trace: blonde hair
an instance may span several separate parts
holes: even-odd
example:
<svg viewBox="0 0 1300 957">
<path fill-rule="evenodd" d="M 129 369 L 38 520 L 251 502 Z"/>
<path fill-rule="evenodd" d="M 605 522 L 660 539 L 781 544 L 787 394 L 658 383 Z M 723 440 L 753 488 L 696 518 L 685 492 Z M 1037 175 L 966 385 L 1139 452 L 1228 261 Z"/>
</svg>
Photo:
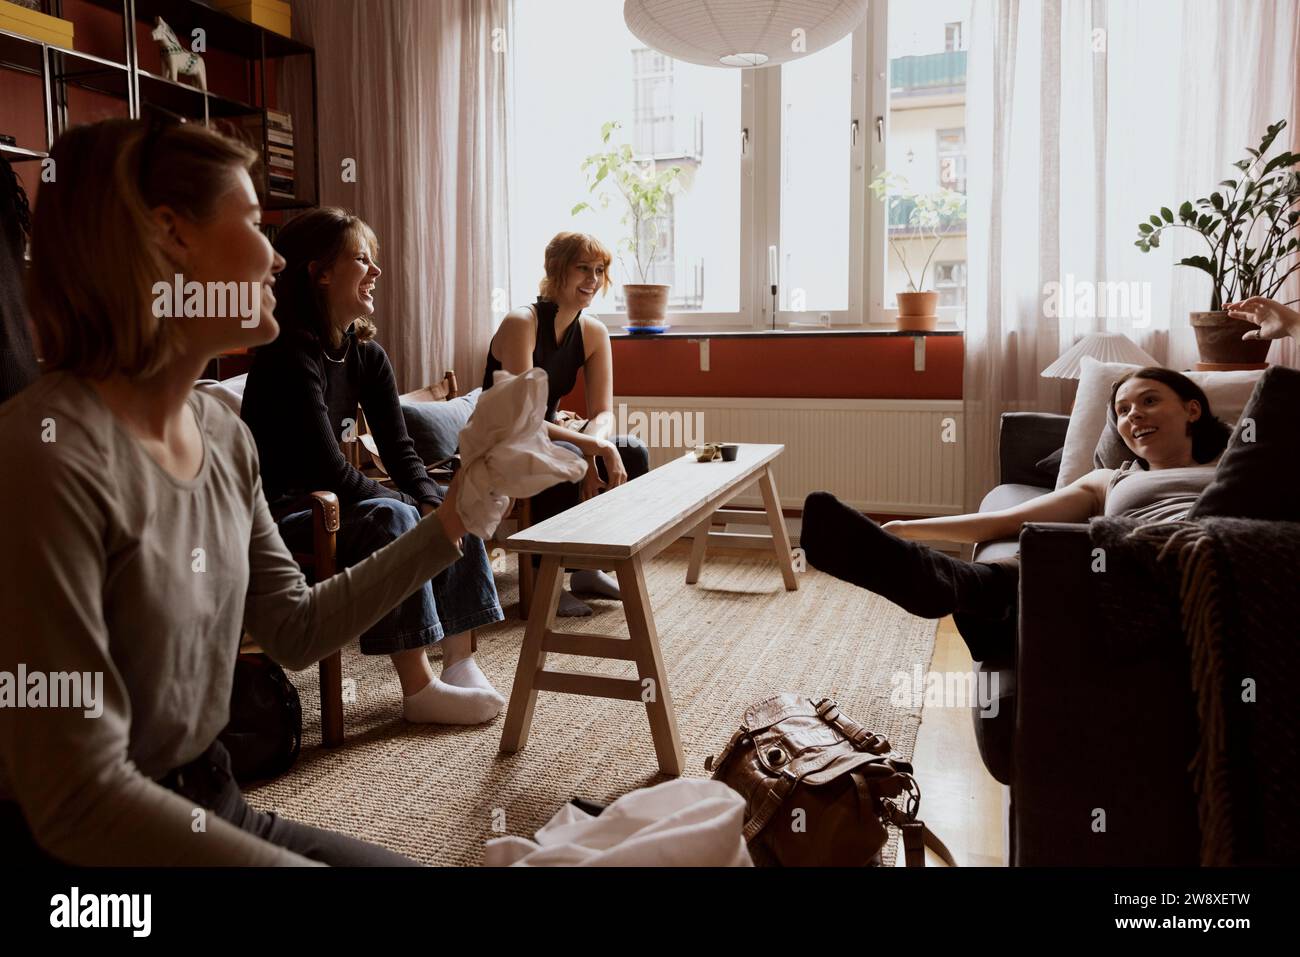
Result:
<svg viewBox="0 0 1300 957">
<path fill-rule="evenodd" d="M 562 286 L 568 270 L 574 263 L 586 259 L 601 259 L 605 268 L 605 276 L 599 292 L 606 292 L 612 283 L 609 272 L 612 260 L 611 252 L 597 239 L 589 234 L 574 232 L 560 232 L 547 244 L 544 258 L 545 276 L 539 285 L 540 298 L 551 300 Z"/>
<path fill-rule="evenodd" d="M 259 159 L 256 151 L 197 124 L 160 125 L 155 121 L 112 119 L 71 129 L 58 139 L 51 152 L 55 177 L 41 187 L 32 229 L 31 310 L 45 366 L 100 380 L 115 374 L 150 376 L 176 356 L 179 326 L 172 320 L 154 315 L 152 287 L 161 280 L 170 282 L 178 268 L 163 251 L 151 210 L 164 205 L 199 223 L 212 217 L 218 200 L 236 183 L 238 170 L 250 170 Z"/>
</svg>

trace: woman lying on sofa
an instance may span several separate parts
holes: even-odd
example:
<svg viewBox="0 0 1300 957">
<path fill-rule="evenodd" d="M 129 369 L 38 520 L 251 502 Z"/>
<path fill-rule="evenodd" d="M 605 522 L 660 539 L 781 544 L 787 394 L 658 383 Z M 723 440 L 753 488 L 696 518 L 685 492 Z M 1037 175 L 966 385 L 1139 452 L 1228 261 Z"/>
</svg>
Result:
<svg viewBox="0 0 1300 957">
<path fill-rule="evenodd" d="M 44 707 L 0 707 L 0 844 L 14 867 L 46 855 L 77 865 L 410 863 L 385 849 L 250 809 L 230 775 L 229 757 L 216 738 L 227 723 L 234 665 L 242 629 L 286 667 L 302 669 L 349 643 L 461 556 L 460 480 L 453 482 L 442 505 L 394 542 L 324 582 L 309 586 L 282 539 L 264 500 L 255 444 L 245 425 L 220 402 L 192 388 L 207 363 L 222 352 L 265 344 L 276 337 L 274 275 L 283 264 L 259 228 L 261 212 L 250 175 L 257 154 L 196 124 L 165 126 L 115 119 L 72 129 L 52 149 L 59 178 L 43 185 L 34 223 L 31 306 L 48 372 L 0 408 L 0 443 L 15 467 L 0 468 L 0 501 L 6 503 L 4 547 L 0 549 L 0 674 L 28 676 L 20 692 L 31 705 L 35 688 L 45 689 Z M 152 290 L 178 276 L 203 288 L 250 290 L 249 308 L 175 310 Z"/>
<path fill-rule="evenodd" d="M 407 432 L 392 368 L 375 336 L 373 292 L 381 271 L 376 262 L 377 242 L 368 224 L 340 209 L 323 207 L 298 216 L 279 231 L 275 247 L 286 263 L 277 279 L 275 317 L 281 331 L 276 341 L 258 349 L 247 378 L 240 414 L 257 444 L 265 494 L 282 536 L 292 550 L 311 552 L 313 529 L 308 493 L 318 490 L 335 492 L 342 505 L 337 545 L 340 565 L 349 567 L 409 531 L 442 500 Z M 471 630 L 503 619 L 484 542 L 470 535 L 460 542 L 464 555 L 360 636 L 362 654 L 390 656 L 403 690 L 403 717 L 412 722 L 475 724 L 493 719 L 506 703 L 480 670 L 471 652 Z M 355 469 L 341 452 L 340 441 L 354 425 L 360 404 L 397 489 L 389 489 Z M 426 652 L 435 642 L 442 645 L 442 675 L 435 678 Z"/>
<path fill-rule="evenodd" d="M 918 616 L 932 619 L 955 613 L 988 626 L 961 629 L 975 660 L 987 660 L 1013 651 L 1015 631 L 997 624 L 1015 620 L 1019 572 L 1018 559 L 969 563 L 917 543 L 925 541 L 977 542 L 1016 537 L 1026 522 L 1085 522 L 1093 516 L 1128 516 L 1152 523 L 1182 520 L 1214 476 L 1214 465 L 1230 438 L 1230 428 L 1212 415 L 1207 397 L 1197 384 L 1173 370 L 1149 367 L 1127 374 L 1114 385 L 1111 400 L 1121 438 L 1137 459 L 1120 469 L 1097 469 L 1060 489 L 1003 511 L 892 522 L 881 526 L 824 491 L 809 495 L 804 505 L 801 544 L 809 565 L 877 593 Z"/>
<path fill-rule="evenodd" d="M 546 247 L 544 258 L 545 275 L 536 304 L 507 313 L 490 344 L 482 388 L 490 389 L 495 371 L 503 369 L 517 376 L 534 367 L 546 370 L 549 384 L 547 416 L 549 439 L 587 460 L 587 473 L 582 483 L 561 483 L 531 498 L 531 518 L 534 524 L 566 510 L 605 487 L 616 487 L 649 471 L 649 457 L 645 446 L 634 437 L 613 435 L 613 362 L 608 330 L 598 318 L 581 314 L 609 284 L 610 251 L 593 236 L 567 231 L 556 235 Z M 617 584 L 604 571 L 582 570 L 571 573 L 569 590 L 562 592 L 557 614 L 563 618 L 591 615 L 591 608 L 573 596 L 576 592 L 617 599 L 621 597 Z M 581 433 L 556 423 L 557 403 L 574 389 L 579 371 L 584 373 L 588 421 Z"/>
</svg>

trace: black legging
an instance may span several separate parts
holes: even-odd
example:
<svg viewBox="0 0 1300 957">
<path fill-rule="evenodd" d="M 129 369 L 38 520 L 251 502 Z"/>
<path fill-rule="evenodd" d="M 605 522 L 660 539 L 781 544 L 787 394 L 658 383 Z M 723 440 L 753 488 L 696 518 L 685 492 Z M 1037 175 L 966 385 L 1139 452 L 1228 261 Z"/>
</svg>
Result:
<svg viewBox="0 0 1300 957">
<path fill-rule="evenodd" d="M 952 614 L 973 658 L 982 661 L 1011 657 L 1015 650 L 1019 568 L 1018 558 L 987 562 L 966 562 L 929 547 L 897 537 L 826 492 L 809 494 L 804 505 L 800 543 L 809 564 L 836 577 L 872 591 L 920 617 L 932 619 Z"/>
<path fill-rule="evenodd" d="M 580 503 L 582 481 L 569 483 L 559 483 L 533 496 L 531 500 L 531 520 L 534 524 L 560 513 Z M 610 439 L 618 448 L 629 481 L 646 474 L 649 470 L 649 455 L 646 446 L 638 439 L 632 436 L 617 436 Z M 566 441 L 556 441 L 555 444 L 570 451 L 581 458 L 581 450 L 575 445 Z M 609 481 L 603 459 L 597 459 L 598 472 L 603 481 Z"/>
<path fill-rule="evenodd" d="M 530 499 L 531 522 L 535 524 L 575 506 L 581 502 L 582 480 L 570 483 L 559 483 L 536 494 Z M 646 474 L 649 470 L 649 455 L 646 446 L 638 439 L 632 436 L 615 436 L 610 439 L 617 447 L 629 481 Z M 583 458 L 581 450 L 574 444 L 561 440 L 553 443 Z M 599 475 L 603 481 L 609 481 L 603 460 L 598 458 L 596 462 Z M 531 558 L 535 568 L 540 566 L 541 556 L 535 553 Z"/>
</svg>

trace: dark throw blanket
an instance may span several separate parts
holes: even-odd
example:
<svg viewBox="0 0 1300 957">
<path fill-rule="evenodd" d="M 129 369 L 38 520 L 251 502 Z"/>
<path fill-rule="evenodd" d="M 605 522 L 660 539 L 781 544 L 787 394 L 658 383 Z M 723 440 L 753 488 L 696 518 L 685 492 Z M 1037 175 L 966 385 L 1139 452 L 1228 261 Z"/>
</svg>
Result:
<svg viewBox="0 0 1300 957">
<path fill-rule="evenodd" d="M 1191 694 L 1199 727 L 1198 746 L 1188 769 L 1198 802 L 1202 865 L 1295 865 L 1300 852 L 1300 524 L 1223 518 L 1140 526 L 1132 519 L 1100 519 L 1091 522 L 1093 546 L 1105 549 L 1109 586 L 1103 590 L 1106 617 L 1153 633 L 1176 629 L 1187 643 Z"/>
</svg>

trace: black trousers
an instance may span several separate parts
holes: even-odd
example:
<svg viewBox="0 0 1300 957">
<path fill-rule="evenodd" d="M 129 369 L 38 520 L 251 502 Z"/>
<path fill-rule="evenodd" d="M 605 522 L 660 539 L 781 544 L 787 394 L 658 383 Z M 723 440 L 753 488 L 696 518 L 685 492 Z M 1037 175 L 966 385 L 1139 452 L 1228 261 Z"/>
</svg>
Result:
<svg viewBox="0 0 1300 957">
<path fill-rule="evenodd" d="M 531 500 L 531 516 L 534 525 L 581 503 L 582 480 L 573 483 L 561 482 L 534 495 Z M 617 447 L 629 481 L 644 475 L 649 471 L 649 455 L 647 447 L 634 436 L 615 436 L 610 439 Z M 555 444 L 582 458 L 582 454 L 577 446 L 565 441 L 556 441 Z M 602 480 L 607 482 L 608 478 L 603 460 L 597 459 L 597 470 Z"/>
<path fill-rule="evenodd" d="M 290 821 L 276 814 L 257 811 L 249 806 L 230 772 L 230 758 L 223 745 L 217 740 L 200 757 L 165 776 L 159 783 L 242 830 L 309 859 L 333 866 L 419 866 L 416 862 L 379 846 L 337 833 Z M 0 801 L 0 846 L 5 846 L 7 862 L 39 866 L 63 866 L 60 862 L 41 849 L 30 832 L 17 804 Z M 9 859 L 10 847 L 16 856 Z"/>
<path fill-rule="evenodd" d="M 990 663 L 1011 662 L 1015 657 L 1018 633 L 1018 588 L 1020 560 L 1017 555 L 982 563 L 995 568 L 995 573 L 989 580 L 988 587 L 996 593 L 1006 609 L 1005 617 L 994 617 L 958 611 L 952 613 L 955 625 L 975 660 Z"/>
<path fill-rule="evenodd" d="M 562 482 L 534 495 L 530 500 L 531 520 L 534 525 L 581 503 L 581 481 L 572 483 Z M 647 447 L 638 439 L 632 436 L 615 436 L 610 439 L 617 447 L 629 481 L 644 475 L 649 471 L 649 455 Z M 555 444 L 566 449 L 581 458 L 582 453 L 577 446 L 565 441 L 556 441 Z M 603 460 L 596 459 L 597 471 L 603 481 L 609 481 Z M 531 559 L 535 568 L 540 566 L 541 556 L 534 554 Z"/>
</svg>

